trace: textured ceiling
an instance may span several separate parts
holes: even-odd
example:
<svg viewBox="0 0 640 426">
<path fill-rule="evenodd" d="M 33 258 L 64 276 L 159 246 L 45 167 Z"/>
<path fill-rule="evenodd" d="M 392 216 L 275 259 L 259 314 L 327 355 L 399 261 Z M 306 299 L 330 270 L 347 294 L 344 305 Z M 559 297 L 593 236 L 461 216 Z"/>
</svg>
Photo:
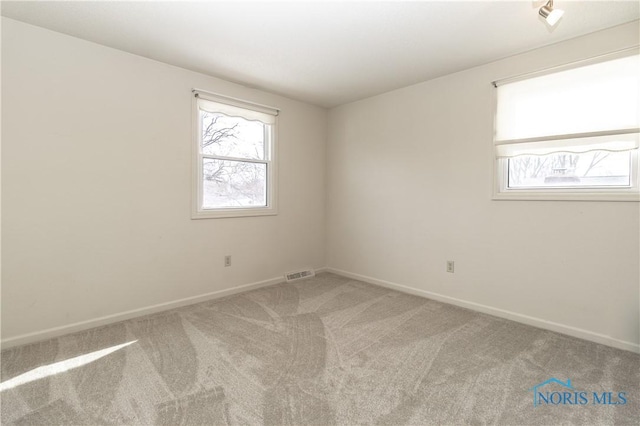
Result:
<svg viewBox="0 0 640 426">
<path fill-rule="evenodd" d="M 82 1 L 58 2 L 2 2 L 2 15 L 132 53 L 326 107 L 342 104 L 492 61 L 504 57 L 638 19 L 640 15 L 640 4 L 636 1 L 555 1 L 556 6 L 567 11 L 555 29 L 551 29 L 536 15 L 541 1 L 344 2 L 192 2 L 184 1 L 162 2 L 86 2 Z"/>
</svg>

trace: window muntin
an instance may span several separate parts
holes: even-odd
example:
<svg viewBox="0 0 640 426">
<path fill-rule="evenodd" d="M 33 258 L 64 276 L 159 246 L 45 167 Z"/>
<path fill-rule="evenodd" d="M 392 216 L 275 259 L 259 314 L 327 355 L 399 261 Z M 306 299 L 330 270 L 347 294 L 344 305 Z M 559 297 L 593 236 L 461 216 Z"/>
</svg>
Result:
<svg viewBox="0 0 640 426">
<path fill-rule="evenodd" d="M 195 103 L 195 119 L 194 198 L 195 202 L 193 218 L 209 218 L 272 215 L 277 213 L 275 202 L 275 130 L 277 110 L 251 104 L 244 108 L 241 101 L 231 100 L 232 104 L 217 101 L 217 99 L 196 92 Z"/>
<path fill-rule="evenodd" d="M 635 50 L 616 54 L 610 58 L 579 67 L 575 67 L 526 79 L 517 79 L 497 85 L 496 131 L 495 135 L 496 177 L 494 199 L 573 199 L 640 200 L 638 189 L 638 150 L 640 129 L 640 57 Z"/>
</svg>

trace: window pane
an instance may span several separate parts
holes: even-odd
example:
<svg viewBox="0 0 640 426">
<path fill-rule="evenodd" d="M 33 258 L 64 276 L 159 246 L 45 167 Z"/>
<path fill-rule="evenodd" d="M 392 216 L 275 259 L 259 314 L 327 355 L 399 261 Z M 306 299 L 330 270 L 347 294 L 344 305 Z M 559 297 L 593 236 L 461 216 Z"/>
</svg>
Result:
<svg viewBox="0 0 640 426">
<path fill-rule="evenodd" d="M 519 156 L 508 159 L 508 188 L 546 188 L 615 187 L 630 187 L 630 177 L 631 151 L 621 152 L 594 151 L 580 154 L 570 153 L 557 153 L 539 156 Z"/>
<path fill-rule="evenodd" d="M 212 113 L 200 110 L 200 116 L 202 128 L 201 147 L 203 154 L 220 156 L 261 160 L 265 159 L 265 135 L 269 133 L 265 131 L 268 125 L 258 121 L 252 121 L 239 117 L 230 117 L 223 114 L 216 113 Z"/>
<path fill-rule="evenodd" d="M 224 208 L 237 208 L 266 207 L 266 183 L 267 169 L 266 164 L 210 159 L 203 159 L 203 209 Z"/>
</svg>

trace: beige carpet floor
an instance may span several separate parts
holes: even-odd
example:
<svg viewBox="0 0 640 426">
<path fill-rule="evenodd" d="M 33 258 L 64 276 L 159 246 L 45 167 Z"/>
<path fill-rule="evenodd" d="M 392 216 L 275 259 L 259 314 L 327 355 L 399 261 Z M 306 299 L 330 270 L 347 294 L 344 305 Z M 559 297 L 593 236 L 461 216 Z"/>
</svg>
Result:
<svg viewBox="0 0 640 426">
<path fill-rule="evenodd" d="M 294 284 L 281 284 L 209 302 L 202 303 L 9 350 L 2 352 L 1 424 L 89 425 L 94 424 L 233 425 L 480 424 L 524 425 L 529 424 L 640 424 L 640 355 L 607 347 L 326 273 Z M 532 387 L 551 378 L 570 383 L 573 392 L 584 392 L 588 404 L 533 404 Z M 625 405 L 593 404 L 592 393 L 613 392 L 611 402 L 621 401 L 617 392 L 624 392 Z M 566 392 L 567 387 L 554 382 L 542 388 L 548 392 Z"/>
</svg>

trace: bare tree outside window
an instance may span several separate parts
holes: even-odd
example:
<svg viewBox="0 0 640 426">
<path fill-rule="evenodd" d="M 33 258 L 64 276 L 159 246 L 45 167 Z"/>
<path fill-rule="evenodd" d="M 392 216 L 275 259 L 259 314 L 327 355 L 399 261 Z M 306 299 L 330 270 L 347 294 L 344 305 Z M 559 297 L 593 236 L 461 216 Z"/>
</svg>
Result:
<svg viewBox="0 0 640 426">
<path fill-rule="evenodd" d="M 216 158 L 202 158 L 203 184 L 202 208 L 266 207 L 267 203 L 266 181 L 267 177 L 267 165 L 264 161 L 267 155 L 266 148 L 268 142 L 269 132 L 268 125 L 258 121 L 247 120 L 241 117 L 231 117 L 223 114 L 200 111 L 200 116 L 202 132 L 201 143 L 202 153 Z"/>
<path fill-rule="evenodd" d="M 594 151 L 583 153 L 556 153 L 538 156 L 525 155 L 509 158 L 508 163 L 508 188 L 576 187 L 601 187 L 630 185 L 631 156 L 630 152 L 619 152 Z"/>
</svg>

